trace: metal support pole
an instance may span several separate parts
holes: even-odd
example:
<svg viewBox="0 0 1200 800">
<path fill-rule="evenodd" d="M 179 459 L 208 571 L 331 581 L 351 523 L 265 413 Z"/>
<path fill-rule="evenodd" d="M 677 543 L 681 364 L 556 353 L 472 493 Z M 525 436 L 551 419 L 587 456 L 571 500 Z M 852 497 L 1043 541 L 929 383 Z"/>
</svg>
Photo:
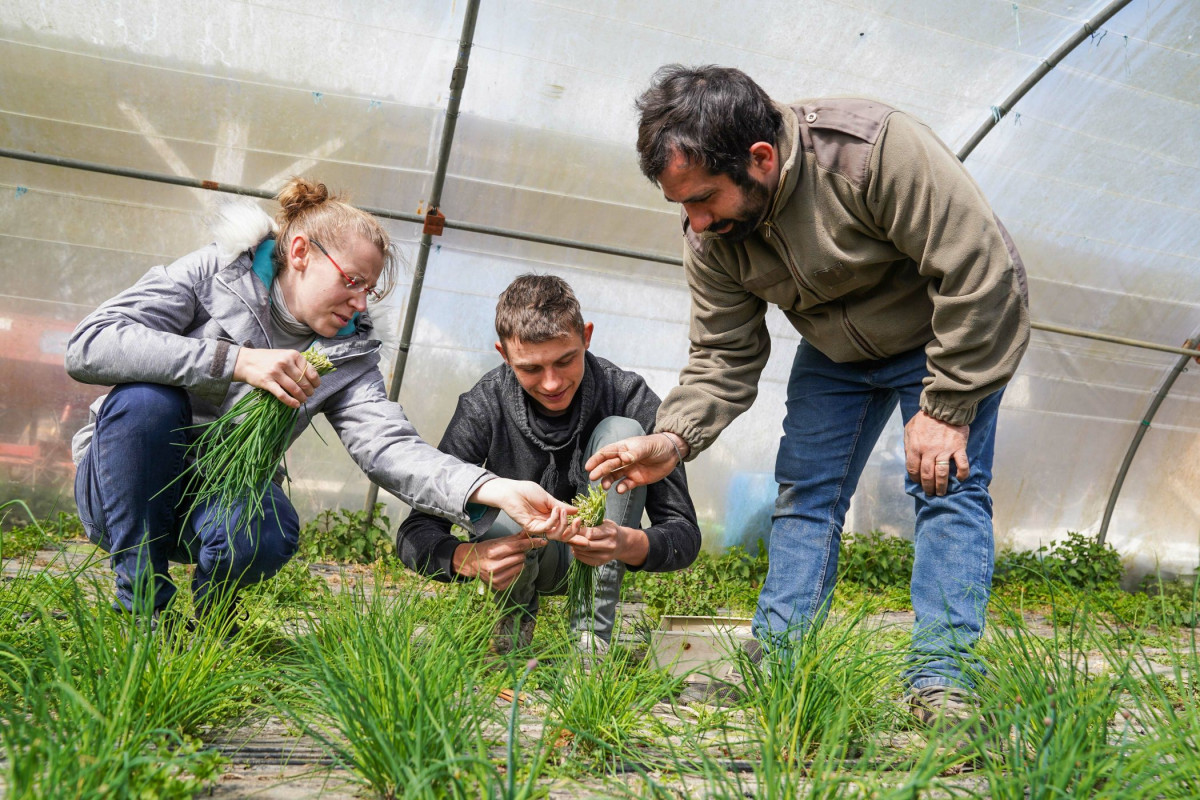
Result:
<svg viewBox="0 0 1200 800">
<path fill-rule="evenodd" d="M 425 274 L 433 239 L 429 223 L 430 218 L 438 214 L 463 91 L 467 77 L 468 63 L 480 1 L 469 0 L 465 12 L 456 63 L 451 76 L 449 94 L 432 186 L 428 200 L 426 227 L 421 239 L 393 374 L 388 393 L 389 400 L 397 401 L 403 380 Z M 369 486 L 364 508 L 367 528 L 371 525 L 379 488 L 373 481 Z"/>
<path fill-rule="evenodd" d="M 1149 429 L 1152 421 L 1161 405 L 1193 356 L 1189 354 L 1181 356 L 1157 392 L 1136 431 L 1119 469 L 1106 506 L 1097 539 L 1098 543 L 1104 544 L 1113 513 L 1122 487 L 1135 456 L 1146 433 Z M 1197 345 L 1196 337 L 1185 341 L 1185 347 L 1190 349 Z"/>
<path fill-rule="evenodd" d="M 0 157 L 153 182 L 272 200 L 276 192 L 207 180 L 182 177 L 0 147 Z M 683 266 L 680 258 L 659 253 L 635 250 L 473 223 L 446 219 L 444 228 L 467 232 L 531 242 L 677 266 Z M 1030 326 L 1035 329 L 1075 337 L 1104 341 L 1137 348 L 1190 356 L 1200 356 L 1200 350 L 1194 350 L 1033 321 Z M 377 217 L 412 223 L 424 223 L 426 218 L 419 215 L 380 207 L 358 206 L 363 210 Z"/>
<path fill-rule="evenodd" d="M 1200 349 L 1196 349 L 1194 340 L 1188 340 L 1185 347 L 1177 347 L 1117 336 L 1054 325 L 1031 321 L 1031 328 L 1044 331 L 1066 335 L 1078 338 L 1084 338 L 1143 349 L 1180 355 L 1186 358 L 1200 358 Z"/>
<path fill-rule="evenodd" d="M 148 171 L 0 147 L 0 157 L 59 167 L 223 193 L 274 200 L 277 192 L 203 179 L 188 178 Z M 677 266 L 682 263 L 679 257 L 653 252 L 636 250 L 468 222 L 446 219 L 443 226 L 448 229 L 531 242 Z M 360 205 L 360 209 L 380 218 L 420 224 L 426 221 L 425 216 L 379 207 Z"/>
</svg>

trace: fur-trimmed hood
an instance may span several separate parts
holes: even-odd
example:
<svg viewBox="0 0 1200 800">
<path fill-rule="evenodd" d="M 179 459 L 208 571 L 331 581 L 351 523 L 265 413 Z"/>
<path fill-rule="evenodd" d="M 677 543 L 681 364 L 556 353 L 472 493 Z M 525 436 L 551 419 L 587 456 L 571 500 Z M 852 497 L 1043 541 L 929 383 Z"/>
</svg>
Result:
<svg viewBox="0 0 1200 800">
<path fill-rule="evenodd" d="M 209 215 L 208 224 L 218 250 L 220 263 L 225 267 L 241 254 L 254 248 L 268 236 L 278 234 L 278 226 L 256 201 L 245 197 L 235 197 L 220 202 Z"/>
</svg>

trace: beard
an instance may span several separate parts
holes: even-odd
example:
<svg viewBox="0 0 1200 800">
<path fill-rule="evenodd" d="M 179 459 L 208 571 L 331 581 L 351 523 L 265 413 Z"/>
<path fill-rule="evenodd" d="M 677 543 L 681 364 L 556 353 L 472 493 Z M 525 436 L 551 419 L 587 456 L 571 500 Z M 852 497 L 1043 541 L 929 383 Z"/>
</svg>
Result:
<svg viewBox="0 0 1200 800">
<path fill-rule="evenodd" d="M 728 231 L 716 234 L 722 240 L 734 243 L 741 242 L 748 238 L 766 218 L 770 205 L 770 192 L 767 186 L 749 177 L 748 184 L 742 187 L 742 201 L 735 217 L 714 223 L 708 227 L 713 229 L 731 225 Z"/>
</svg>

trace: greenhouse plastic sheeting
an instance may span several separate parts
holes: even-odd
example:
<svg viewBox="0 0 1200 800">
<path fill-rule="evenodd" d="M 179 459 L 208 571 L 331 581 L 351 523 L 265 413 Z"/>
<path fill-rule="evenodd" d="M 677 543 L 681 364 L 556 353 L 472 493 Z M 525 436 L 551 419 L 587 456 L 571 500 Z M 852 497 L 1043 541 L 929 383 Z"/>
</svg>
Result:
<svg viewBox="0 0 1200 800">
<path fill-rule="evenodd" d="M 633 99 L 663 62 L 718 63 L 743 68 L 780 100 L 848 93 L 875 97 L 915 113 L 957 150 L 1043 61 L 1109 4 L 1055 0 L 800 0 L 744 3 L 482 0 L 442 205 L 447 218 L 675 256 L 679 254 L 678 214 L 636 167 Z M 5 147 L 154 172 L 276 190 L 290 174 L 303 173 L 350 190 L 358 203 L 418 214 L 429 192 L 466 3 L 434 0 L 392 3 L 274 0 L 187 3 L 3 0 L 0 33 L 0 143 Z M 1074 49 L 1005 114 L 966 161 L 1025 255 L 1034 320 L 1176 346 L 1200 331 L 1200 2 L 1133 0 Z M 69 505 L 66 441 L 97 388 L 75 385 L 61 374 L 61 349 L 75 321 L 146 271 L 207 242 L 205 216 L 219 199 L 215 193 L 0 158 L 0 463 L 7 492 Z M 496 296 L 512 277 L 529 270 L 556 272 L 573 284 L 596 328 L 593 351 L 643 374 L 660 395 L 670 389 L 686 357 L 688 293 L 676 266 L 448 230 L 431 253 L 401 400 L 420 431 L 436 442 L 460 393 L 497 361 L 491 322 Z M 1177 356 L 1036 331 L 1029 352 L 1004 398 L 993 485 L 998 544 L 1031 548 L 1074 530 L 1096 533 L 1121 459 Z M 1200 547 L 1200 391 L 1194 369 L 1180 377 L 1150 428 L 1117 505 L 1109 537 L 1138 570 L 1193 571 Z M 798 337 L 778 312 L 768 316 L 774 348 L 755 406 L 688 468 L 707 540 L 716 546 L 754 538 L 767 523 L 787 372 Z M 367 483 L 325 427 L 324 441 L 307 435 L 289 459 L 302 516 L 332 504 L 361 506 Z M 846 527 L 911 535 L 912 503 L 902 492 L 902 432 L 892 421 L 861 484 Z M 375 310 L 393 356 L 409 289 L 405 284 Z M 416 258 L 417 226 L 388 223 L 410 263 Z"/>
</svg>

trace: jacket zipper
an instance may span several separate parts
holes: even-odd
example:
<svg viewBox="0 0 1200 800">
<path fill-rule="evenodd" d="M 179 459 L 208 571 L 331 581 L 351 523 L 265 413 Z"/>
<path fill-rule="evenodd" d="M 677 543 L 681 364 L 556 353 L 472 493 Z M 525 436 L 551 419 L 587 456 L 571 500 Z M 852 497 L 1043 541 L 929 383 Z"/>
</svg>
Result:
<svg viewBox="0 0 1200 800">
<path fill-rule="evenodd" d="M 348 353 L 344 355 L 340 355 L 335 357 L 330 357 L 330 361 L 335 363 L 371 354 L 382 349 L 382 345 L 380 344 L 368 349 L 364 350 L 360 352 Z"/>
<path fill-rule="evenodd" d="M 800 271 L 795 261 L 791 250 L 788 244 L 782 235 L 778 235 L 774 237 L 783 251 L 785 258 L 785 262 L 793 278 L 799 287 L 818 297 L 822 296 L 816 290 L 801 277 Z M 766 231 L 765 238 L 771 238 L 771 223 L 765 223 Z"/>
<path fill-rule="evenodd" d="M 253 306 L 219 275 L 215 278 L 245 305 L 263 333 L 264 339 L 268 344 L 268 346 L 273 346 L 270 334 L 263 323 Z"/>
</svg>

